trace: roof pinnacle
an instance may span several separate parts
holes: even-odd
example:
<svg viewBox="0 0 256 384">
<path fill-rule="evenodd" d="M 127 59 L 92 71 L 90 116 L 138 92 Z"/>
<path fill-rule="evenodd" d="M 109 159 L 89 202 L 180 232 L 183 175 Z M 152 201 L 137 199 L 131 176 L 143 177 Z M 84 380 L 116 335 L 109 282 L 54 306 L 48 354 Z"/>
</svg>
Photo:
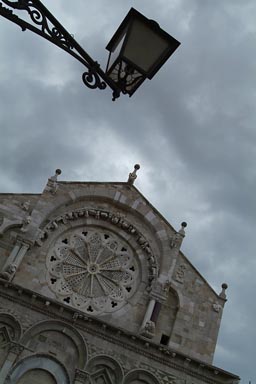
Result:
<svg viewBox="0 0 256 384">
<path fill-rule="evenodd" d="M 137 173 L 136 175 L 137 170 L 141 169 L 140 168 L 140 165 L 139 164 L 135 164 L 134 167 L 134 169 L 132 173 L 129 173 L 129 177 L 127 182 L 131 185 L 133 185 L 136 178 L 137 178 Z"/>
</svg>

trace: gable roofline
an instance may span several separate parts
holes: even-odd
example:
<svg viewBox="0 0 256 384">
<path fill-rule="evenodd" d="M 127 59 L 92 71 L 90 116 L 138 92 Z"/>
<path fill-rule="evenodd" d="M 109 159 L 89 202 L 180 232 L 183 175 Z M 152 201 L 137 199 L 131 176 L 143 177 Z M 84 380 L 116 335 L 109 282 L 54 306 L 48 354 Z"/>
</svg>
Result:
<svg viewBox="0 0 256 384">
<path fill-rule="evenodd" d="M 139 189 L 134 186 L 134 184 L 129 184 L 128 182 L 100 181 L 102 182 L 94 181 L 58 181 L 58 185 L 106 185 L 125 186 L 135 190 L 144 200 L 147 204 L 158 216 L 172 231 L 177 233 L 177 231 L 170 223 L 158 210 L 155 206 L 153 206 L 150 202 Z M 219 295 L 202 275 L 198 270 L 190 261 L 185 255 L 182 251 L 179 251 L 180 254 L 186 261 L 190 266 L 198 275 L 202 280 L 210 289 L 214 294 L 218 300 L 226 301 L 227 300 L 219 296 Z M 42 193 L 0 193 L 0 197 L 14 196 L 26 196 L 24 197 L 33 196 L 38 196 L 38 197 L 42 195 Z"/>
</svg>

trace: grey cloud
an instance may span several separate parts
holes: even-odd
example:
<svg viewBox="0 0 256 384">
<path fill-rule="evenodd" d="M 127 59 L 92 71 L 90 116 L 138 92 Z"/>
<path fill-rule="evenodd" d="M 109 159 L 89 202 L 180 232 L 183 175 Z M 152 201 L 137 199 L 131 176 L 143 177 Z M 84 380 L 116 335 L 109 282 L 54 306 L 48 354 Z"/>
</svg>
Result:
<svg viewBox="0 0 256 384">
<path fill-rule="evenodd" d="M 255 307 L 252 303 L 252 296 L 255 291 L 255 246 L 254 233 L 255 211 L 255 92 L 255 1 L 240 1 L 236 0 L 221 2 L 191 0 L 175 1 L 159 0 L 152 2 L 137 0 L 121 3 L 116 0 L 109 3 L 96 0 L 89 6 L 82 1 L 54 3 L 48 0 L 44 3 L 59 14 L 60 19 L 81 44 L 104 68 L 108 54 L 104 49 L 111 35 L 131 6 L 157 20 L 164 29 L 181 41 L 182 45 L 151 82 L 147 80 L 131 99 L 123 96 L 113 104 L 110 91 L 90 91 L 83 85 L 81 78 L 84 68 L 65 53 L 29 32 L 22 33 L 19 28 L 6 21 L 0 20 L 1 61 L 0 66 L 0 164 L 2 192 L 41 192 L 47 179 L 57 167 L 63 170 L 61 178 L 65 180 L 125 180 L 135 163 L 140 162 L 141 166 L 136 184 L 142 192 L 170 222 L 177 230 L 182 220 L 188 221 L 187 235 L 183 244 L 184 253 L 218 292 L 225 279 L 229 284 L 228 295 L 214 364 L 241 375 L 243 384 L 254 379 L 254 329 Z"/>
</svg>

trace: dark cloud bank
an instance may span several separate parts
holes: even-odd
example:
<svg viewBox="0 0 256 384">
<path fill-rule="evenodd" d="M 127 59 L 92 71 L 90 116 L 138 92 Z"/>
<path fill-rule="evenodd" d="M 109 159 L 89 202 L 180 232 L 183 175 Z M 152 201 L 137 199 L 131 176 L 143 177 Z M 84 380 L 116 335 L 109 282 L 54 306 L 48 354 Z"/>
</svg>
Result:
<svg viewBox="0 0 256 384">
<path fill-rule="evenodd" d="M 147 16 L 156 19 L 164 29 L 181 41 L 182 45 L 151 82 L 149 81 L 130 99 L 124 96 L 112 104 L 110 91 L 92 91 L 85 88 L 80 79 L 83 68 L 66 54 L 28 32 L 22 34 L 19 28 L 4 20 L 0 20 L 1 61 L 0 66 L 0 150 L 1 192 L 41 192 L 47 178 L 58 167 L 62 168 L 64 180 L 125 180 L 134 163 L 141 163 L 137 185 L 142 192 L 177 229 L 183 219 L 189 223 L 183 251 L 218 292 L 223 281 L 229 283 L 228 300 L 225 309 L 214 363 L 241 376 L 243 384 L 256 380 L 254 371 L 255 307 L 252 296 L 255 291 L 255 187 L 255 77 L 255 2 L 247 0 L 203 1 L 187 0 L 170 2 L 166 0 L 146 1 L 111 2 L 111 10 L 106 2 L 95 0 L 91 6 L 79 0 L 74 8 L 70 2 L 57 1 L 53 8 L 62 21 L 94 58 L 105 65 L 106 59 L 104 48 L 110 36 L 132 5 Z M 49 0 L 44 2 L 51 10 L 54 4 Z"/>
</svg>

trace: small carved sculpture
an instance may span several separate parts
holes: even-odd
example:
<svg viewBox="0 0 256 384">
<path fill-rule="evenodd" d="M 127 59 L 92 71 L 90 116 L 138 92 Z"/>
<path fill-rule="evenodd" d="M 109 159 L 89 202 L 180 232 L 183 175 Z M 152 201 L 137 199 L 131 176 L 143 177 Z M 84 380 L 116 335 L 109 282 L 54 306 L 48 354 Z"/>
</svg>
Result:
<svg viewBox="0 0 256 384">
<path fill-rule="evenodd" d="M 21 202 L 21 206 L 24 211 L 28 211 L 30 207 L 30 200 L 27 201 L 22 203 Z"/>
<path fill-rule="evenodd" d="M 150 339 L 154 337 L 155 335 L 155 323 L 153 321 L 149 320 L 145 323 L 145 325 L 142 329 L 140 333 L 143 336 Z"/>
<path fill-rule="evenodd" d="M 31 216 L 27 216 L 24 220 L 23 222 L 23 226 L 22 226 L 21 230 L 23 233 L 27 232 L 29 224 L 31 223 Z"/>
<path fill-rule="evenodd" d="M 169 280 L 166 280 L 162 285 L 162 289 L 164 292 L 168 292 L 170 287 L 170 283 L 171 284 Z"/>
<path fill-rule="evenodd" d="M 170 240 L 170 247 L 173 248 L 179 248 L 180 243 L 181 245 L 182 239 L 179 233 L 176 233 Z"/>
<path fill-rule="evenodd" d="M 184 283 L 185 272 L 186 270 L 186 265 L 184 264 L 180 264 L 176 271 L 175 276 L 175 280 L 181 283 Z"/>
<path fill-rule="evenodd" d="M 145 328 L 144 329 L 148 332 L 154 333 L 155 329 L 155 323 L 152 321 L 147 321 L 145 325 Z"/>
<path fill-rule="evenodd" d="M 219 313 L 222 308 L 222 307 L 219 303 L 215 302 L 216 303 L 213 303 L 212 307 L 215 312 Z"/>
<path fill-rule="evenodd" d="M 16 271 L 17 267 L 15 264 L 11 264 L 7 265 L 7 266 L 4 271 L 0 273 L 0 278 L 5 279 L 3 280 L 11 281 L 11 280 L 13 277 Z"/>
</svg>

